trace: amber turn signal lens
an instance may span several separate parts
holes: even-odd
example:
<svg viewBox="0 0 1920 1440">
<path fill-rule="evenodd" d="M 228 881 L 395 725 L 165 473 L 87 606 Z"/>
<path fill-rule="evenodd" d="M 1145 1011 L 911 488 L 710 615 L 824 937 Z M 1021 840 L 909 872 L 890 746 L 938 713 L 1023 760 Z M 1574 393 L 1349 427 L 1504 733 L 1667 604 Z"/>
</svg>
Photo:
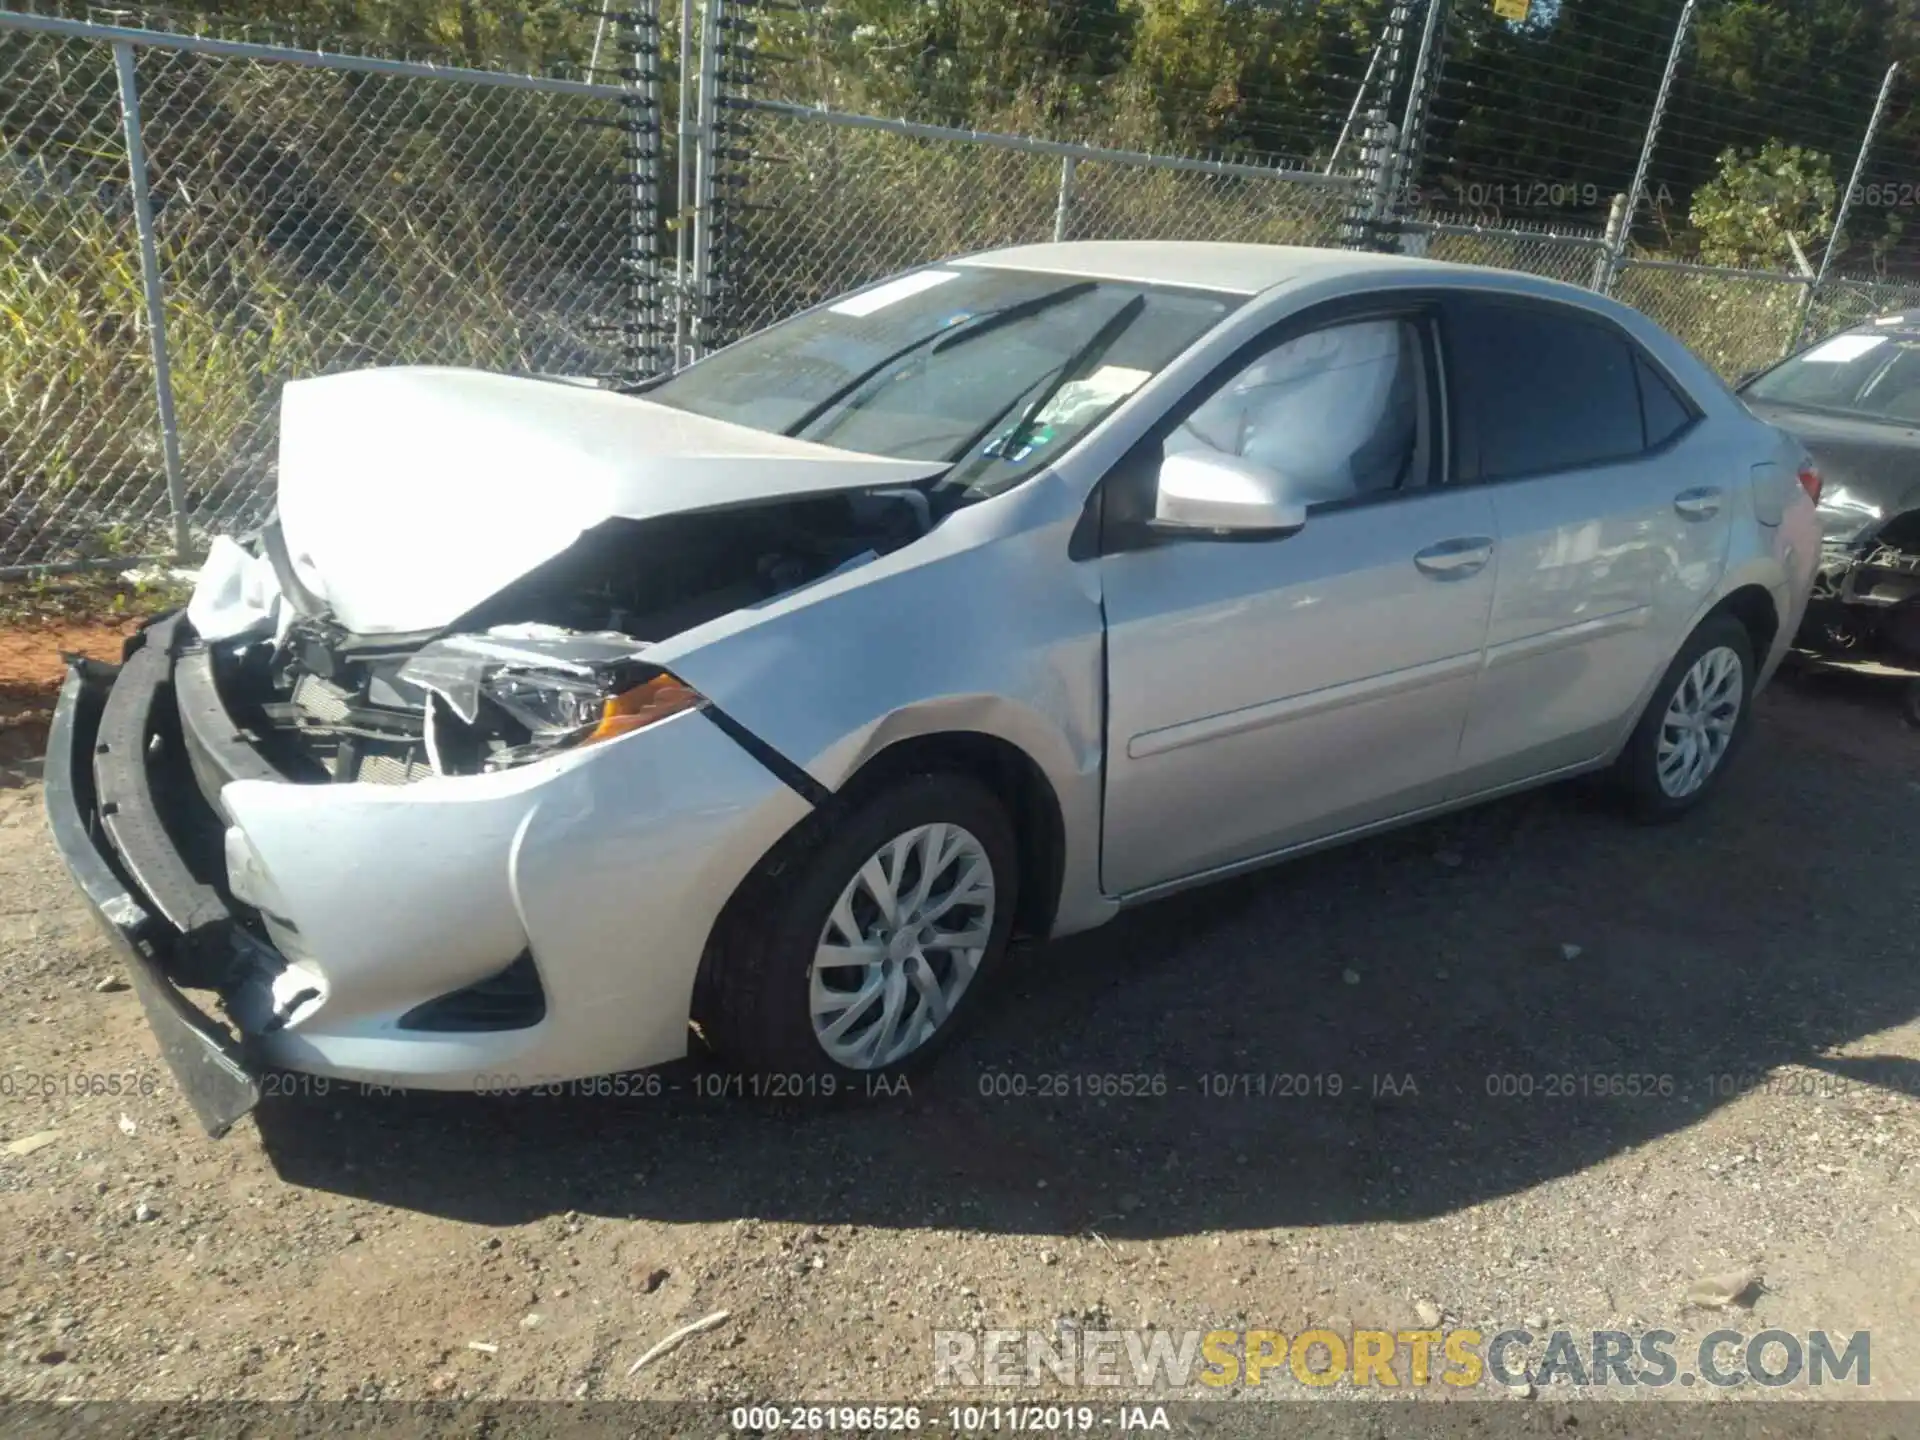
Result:
<svg viewBox="0 0 1920 1440">
<path fill-rule="evenodd" d="M 631 733 L 701 704 L 702 696 L 670 675 L 661 674 L 640 685 L 608 698 L 603 703 L 602 716 L 597 725 L 580 743 L 589 744 Z"/>
</svg>

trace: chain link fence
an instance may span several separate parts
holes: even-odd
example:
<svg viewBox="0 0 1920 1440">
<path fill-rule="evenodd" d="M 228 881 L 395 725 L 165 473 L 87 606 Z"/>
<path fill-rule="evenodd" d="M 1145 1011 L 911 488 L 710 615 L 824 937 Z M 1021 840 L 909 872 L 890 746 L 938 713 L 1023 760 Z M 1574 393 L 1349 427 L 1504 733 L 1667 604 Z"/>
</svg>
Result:
<svg viewBox="0 0 1920 1440">
<path fill-rule="evenodd" d="M 1793 348 L 1806 302 L 1808 282 L 1798 277 L 1770 272 L 1730 270 L 1643 259 L 1625 261 L 1613 289 L 1616 297 L 1658 321 L 1729 380 L 1773 363 Z"/>
<path fill-rule="evenodd" d="M 1920 281 L 1894 282 L 1869 277 L 1828 274 L 1818 290 L 1812 302 L 1805 334 L 1809 339 L 1853 326 L 1879 316 L 1900 311 L 1920 309 Z"/>
<path fill-rule="evenodd" d="M 1403 222 L 1402 229 L 1408 240 L 1403 249 L 1438 260 L 1520 271 L 1583 286 L 1598 286 L 1603 279 L 1607 242 L 1601 232 L 1574 228 L 1549 229 L 1487 224 L 1466 216 L 1430 213 L 1416 220 Z"/>
<path fill-rule="evenodd" d="M 270 502 L 274 480 L 274 411 L 285 379 L 377 364 L 438 363 L 522 372 L 609 373 L 618 367 L 629 203 L 610 179 L 621 162 L 613 88 L 41 22 L 0 20 L 0 568 L 198 551 L 209 536 L 257 522 Z M 142 261 L 142 208 L 150 220 L 156 305 L 150 303 Z M 164 326 L 164 348 L 153 346 L 155 310 Z"/>
<path fill-rule="evenodd" d="M 706 350 L 861 284 L 918 264 L 995 246 L 1081 238 L 1228 240 L 1310 245 L 1336 244 L 1341 216 L 1351 200 L 1353 181 L 1221 162 L 1140 154 L 856 116 L 774 102 L 742 102 L 728 147 L 737 156 L 724 171 L 726 232 L 716 243 L 724 253 L 702 334 Z"/>
<path fill-rule="evenodd" d="M 275 408 L 285 379 L 377 364 L 426 363 L 630 379 L 645 355 L 686 359 L 846 290 L 911 266 L 993 246 L 1053 239 L 1121 238 L 1351 244 L 1356 213 L 1379 222 L 1364 240 L 1443 260 L 1518 270 L 1610 292 L 1654 317 L 1730 377 L 1773 362 L 1799 342 L 1920 301 L 1920 288 L 1841 273 L 1787 274 L 1680 263 L 1628 244 L 1621 231 L 1423 208 L 1403 217 L 1389 166 L 1348 175 L 1110 149 L 849 114 L 748 96 L 729 79 L 719 11 L 698 49 L 682 44 L 678 97 L 701 97 L 675 133 L 665 133 L 645 84 L 603 85 L 302 51 L 0 13 L 0 573 L 191 554 L 262 517 L 273 493 Z M 628 47 L 640 59 L 660 54 L 650 29 Z M 671 249 L 684 261 L 665 276 L 652 258 Z"/>
<path fill-rule="evenodd" d="M 0 210 L 0 564 L 163 553 L 171 548 L 167 481 L 144 312 L 141 266 L 112 52 L 107 47 L 45 35 L 0 33 Z"/>
</svg>

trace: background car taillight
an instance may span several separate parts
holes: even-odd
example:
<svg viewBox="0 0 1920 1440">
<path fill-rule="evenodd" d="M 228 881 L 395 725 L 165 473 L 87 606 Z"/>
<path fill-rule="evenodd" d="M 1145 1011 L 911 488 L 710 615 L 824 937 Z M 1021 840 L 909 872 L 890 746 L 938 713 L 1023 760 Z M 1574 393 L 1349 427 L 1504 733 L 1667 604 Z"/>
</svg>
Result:
<svg viewBox="0 0 1920 1440">
<path fill-rule="evenodd" d="M 1821 497 L 1823 481 L 1821 475 L 1811 462 L 1807 461 L 1802 463 L 1798 471 L 1798 479 L 1801 486 L 1813 503 L 1817 506 Z"/>
</svg>

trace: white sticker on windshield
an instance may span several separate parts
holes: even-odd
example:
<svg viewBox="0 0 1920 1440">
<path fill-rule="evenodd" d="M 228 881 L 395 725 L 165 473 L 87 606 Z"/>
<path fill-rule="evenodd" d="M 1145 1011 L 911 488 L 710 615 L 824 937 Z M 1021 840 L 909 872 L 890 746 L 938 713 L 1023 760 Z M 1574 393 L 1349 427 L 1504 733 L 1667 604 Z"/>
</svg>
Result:
<svg viewBox="0 0 1920 1440">
<path fill-rule="evenodd" d="M 1869 334 L 1865 335 L 1844 335 L 1836 337 L 1810 350 L 1801 358 L 1808 363 L 1843 363 L 1851 361 L 1885 343 L 1887 336 Z"/>
<path fill-rule="evenodd" d="M 832 313 L 856 317 L 865 317 L 899 301 L 924 292 L 957 277 L 959 272 L 928 270 L 905 275 L 848 298 L 829 307 Z"/>
<path fill-rule="evenodd" d="M 1083 379 L 1065 383 L 1036 418 L 1035 424 L 1065 425 L 1075 423 L 1088 416 L 1096 414 L 1132 393 L 1150 378 L 1150 371 L 1114 365 L 1105 365 Z"/>
</svg>

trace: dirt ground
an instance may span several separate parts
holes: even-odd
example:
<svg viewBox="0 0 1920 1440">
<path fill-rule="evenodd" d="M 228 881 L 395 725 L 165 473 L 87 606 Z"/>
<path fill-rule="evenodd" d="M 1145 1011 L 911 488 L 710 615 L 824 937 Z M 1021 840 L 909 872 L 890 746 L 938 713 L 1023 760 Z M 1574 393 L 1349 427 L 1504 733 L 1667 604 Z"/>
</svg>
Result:
<svg viewBox="0 0 1920 1440">
<path fill-rule="evenodd" d="M 206 1141 L 163 1068 L 135 997 L 122 988 L 45 835 L 34 762 L 8 765 L 0 795 L 0 1142 L 0 1239 L 0 1396 L 16 1398 L 618 1397 L 872 1400 L 930 1395 L 933 1329 L 1368 1327 L 1670 1328 L 1686 1340 L 1712 1328 L 1871 1331 L 1871 1397 L 1920 1398 L 1920 888 L 1920 743 L 1885 692 L 1832 680 L 1778 686 L 1762 701 L 1752 745 L 1709 810 L 1671 828 L 1633 829 L 1579 788 L 1556 788 L 1138 910 L 1103 930 L 1025 954 L 964 1042 L 909 1093 L 826 1106 L 745 1099 L 693 1066 L 662 1075 L 657 1094 L 598 1100 L 363 1095 L 290 1083 L 224 1141 Z M 1750 1309 L 1702 1310 L 1686 1300 L 1696 1278 L 1749 1268 L 1761 1280 Z M 1552 1075 L 1652 1077 L 1637 1097 L 1546 1092 Z M 730 1318 L 637 1374 L 628 1367 L 662 1335 L 723 1308 Z M 1295 1096 L 1210 1077 L 1313 1076 Z M 1148 1094 L 1113 1096 L 1115 1075 Z"/>
<path fill-rule="evenodd" d="M 136 580 L 111 570 L 48 579 L 0 581 L 0 764 L 29 760 L 42 751 L 55 697 L 65 672 L 61 653 L 79 653 L 117 661 L 123 638 L 135 629 L 141 618 L 184 601 L 185 585 L 173 575 Z"/>
</svg>

